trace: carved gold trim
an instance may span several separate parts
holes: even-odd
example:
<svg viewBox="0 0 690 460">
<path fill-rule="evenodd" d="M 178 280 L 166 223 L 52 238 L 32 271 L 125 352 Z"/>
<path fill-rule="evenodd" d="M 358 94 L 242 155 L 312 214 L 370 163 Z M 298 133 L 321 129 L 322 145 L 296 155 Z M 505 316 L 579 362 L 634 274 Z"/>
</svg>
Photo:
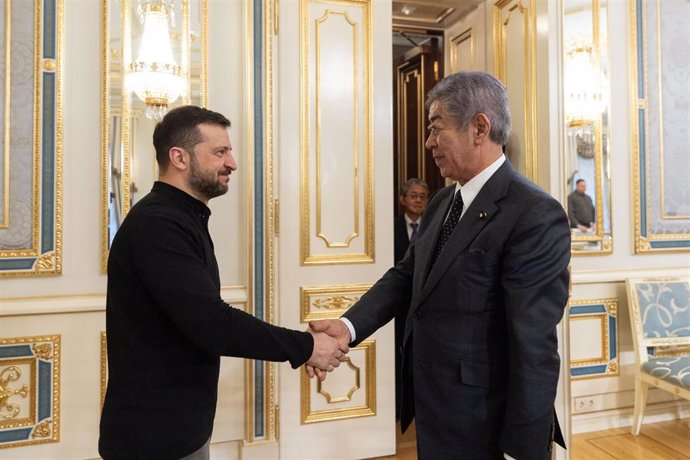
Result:
<svg viewBox="0 0 690 460">
<path fill-rule="evenodd" d="M 134 147 L 131 138 L 133 134 L 132 119 L 137 117 L 142 111 L 132 107 L 132 99 L 124 81 L 129 71 L 127 63 L 132 62 L 132 0 L 123 0 L 120 11 L 122 44 L 120 51 L 122 57 L 114 70 L 110 62 L 110 6 L 117 3 L 110 0 L 101 0 L 101 19 L 102 23 L 101 40 L 101 98 L 101 272 L 106 273 L 109 250 L 109 225 L 110 219 L 108 186 L 111 174 L 108 147 L 108 141 L 110 137 L 110 119 L 113 114 L 120 114 L 120 146 L 122 153 L 122 169 L 120 181 L 120 187 L 122 191 L 122 219 L 128 213 L 131 206 L 133 179 L 132 151 Z M 181 66 L 185 73 L 187 89 L 182 96 L 183 105 L 191 103 L 191 89 L 190 36 L 191 32 L 190 17 L 190 0 L 180 0 L 181 30 Z M 208 103 L 208 9 L 207 0 L 197 0 L 200 8 L 201 45 L 200 82 L 200 105 L 206 107 Z M 120 91 L 121 107 L 112 107 L 110 103 L 111 77 L 113 71 L 122 77 Z M 158 170 L 154 157 L 154 171 Z"/>
<path fill-rule="evenodd" d="M 103 407 L 104 400 L 107 387 L 107 369 L 108 365 L 107 360 L 107 336 L 105 331 L 101 331 L 100 334 L 100 407 Z"/>
<path fill-rule="evenodd" d="M 301 423 L 305 424 L 338 420 L 376 415 L 376 341 L 373 339 L 368 339 L 350 350 L 363 350 L 364 354 L 366 372 L 364 377 L 365 399 L 365 403 L 358 406 L 324 410 L 313 410 L 311 405 L 312 401 L 311 387 L 312 379 L 309 379 L 305 372 L 301 373 L 300 381 L 301 393 Z M 340 401 L 330 400 L 330 404 L 343 404 Z M 355 392 L 352 390 L 349 397 Z"/>
<path fill-rule="evenodd" d="M 317 379 L 317 387 L 316 392 L 324 397 L 328 404 L 351 401 L 353 394 L 361 388 L 361 375 L 360 368 L 354 365 L 351 361 L 350 357 L 346 357 L 344 363 L 355 373 L 354 384 L 344 396 L 333 396 L 323 388 L 323 382 Z"/>
<path fill-rule="evenodd" d="M 0 346 L 27 345 L 33 351 L 33 355 L 20 356 L 12 359 L 0 359 L 0 366 L 19 364 L 19 365 L 30 364 L 32 376 L 28 392 L 31 415 L 27 424 L 25 420 L 7 423 L 0 422 L 0 430 L 22 427 L 33 427 L 31 434 L 26 440 L 0 442 L 0 449 L 56 442 L 60 442 L 60 381 L 61 335 L 51 335 L 49 336 L 35 336 L 4 338 L 0 338 Z M 39 371 L 38 364 L 39 360 L 52 362 L 50 389 L 51 399 L 51 415 L 36 424 L 37 404 L 39 390 L 37 374 Z"/>
<path fill-rule="evenodd" d="M 322 147 L 321 122 L 322 118 L 321 95 L 321 31 L 321 27 L 333 16 L 342 16 L 352 29 L 353 55 L 353 88 L 354 96 L 353 101 L 354 127 L 352 135 L 356 146 L 359 135 L 358 108 L 359 91 L 358 86 L 358 34 L 357 25 L 349 16 L 346 11 L 335 11 L 327 9 L 321 17 L 315 20 L 315 58 L 316 62 L 314 66 L 315 78 L 315 100 L 316 122 L 315 163 L 316 171 L 315 175 L 316 187 L 316 231 L 317 237 L 322 239 L 328 248 L 349 248 L 351 241 L 359 235 L 359 148 L 355 147 L 353 153 L 353 201 L 354 205 L 353 228 L 350 234 L 346 237 L 344 242 L 333 242 L 322 230 L 322 190 L 321 169 Z"/>
<path fill-rule="evenodd" d="M 572 316 L 568 312 L 568 335 L 571 341 L 567 344 L 569 348 L 573 338 L 570 332 L 570 325 L 572 321 L 599 319 L 601 322 L 601 356 L 576 359 L 570 359 L 568 367 L 571 380 L 583 380 L 599 378 L 613 377 L 619 375 L 619 358 L 620 354 L 619 341 L 619 330 L 620 332 L 618 317 L 618 298 L 597 298 L 591 299 L 570 300 L 567 306 L 569 312 L 571 307 L 576 306 L 595 306 L 602 305 L 605 311 L 582 314 Z M 606 370 L 602 373 L 574 376 L 570 375 L 571 371 L 573 367 L 595 366 L 606 365 Z M 611 341 L 611 334 L 609 318 L 614 316 L 616 330 L 613 331 L 614 337 L 615 357 L 609 357 Z"/>
<path fill-rule="evenodd" d="M 525 121 L 525 177 L 536 182 L 538 174 L 538 160 L 536 141 L 537 134 L 536 93 L 536 0 L 528 0 L 529 6 L 525 7 L 522 0 L 500 0 L 494 3 L 493 15 L 494 53 L 495 58 L 494 69 L 497 76 L 507 87 L 508 83 L 507 72 L 507 26 L 514 11 L 523 16 L 524 26 L 524 51 L 525 59 L 524 78 L 527 87 L 525 91 L 523 116 Z M 504 19 L 503 15 L 506 7 L 508 12 Z"/>
<path fill-rule="evenodd" d="M 264 111 L 264 163 L 265 167 L 264 186 L 265 191 L 264 212 L 264 224 L 266 229 L 264 251 L 266 257 L 264 269 L 265 291 L 265 297 L 264 309 L 266 321 L 275 325 L 275 295 L 276 283 L 275 278 L 276 268 L 275 241 L 273 235 L 277 235 L 277 215 L 276 210 L 273 206 L 275 194 L 274 171 L 274 147 L 273 117 L 274 109 L 273 102 L 274 98 L 273 83 L 273 36 L 271 32 L 278 26 L 271 22 L 277 18 L 277 14 L 270 14 L 279 7 L 278 3 L 271 0 L 264 0 L 264 82 L 265 86 Z M 265 432 L 265 439 L 272 441 L 278 439 L 279 425 L 276 380 L 277 371 L 274 363 L 266 362 L 265 373 L 266 401 L 264 412 L 266 421 Z"/>
<path fill-rule="evenodd" d="M 470 43 L 470 54 L 471 66 L 470 70 L 474 70 L 476 68 L 475 55 L 475 39 L 472 27 L 471 27 L 451 39 L 451 46 L 450 65 L 452 73 L 459 71 L 458 54 L 457 49 L 459 45 L 468 40 Z"/>
<path fill-rule="evenodd" d="M 356 99 L 354 109 L 356 119 L 363 114 L 364 127 L 363 132 L 364 160 L 364 253 L 339 253 L 313 254 L 311 246 L 311 202 L 310 187 L 311 179 L 309 163 L 312 150 L 310 138 L 310 109 L 309 48 L 310 30 L 309 8 L 310 0 L 300 0 L 300 49 L 301 69 L 300 76 L 302 100 L 300 111 L 301 177 L 300 200 L 301 222 L 301 265 L 327 264 L 369 263 L 374 262 L 373 181 L 372 112 L 372 79 L 371 6 L 369 0 L 332 0 L 312 3 L 344 5 L 362 9 L 363 26 L 362 47 L 365 55 L 362 59 L 364 83 L 358 78 L 354 81 L 355 99 L 359 98 L 358 88 L 363 84 L 363 113 L 358 113 L 359 105 Z M 356 217 L 354 233 L 349 236 L 344 243 L 335 243 L 328 241 L 320 231 L 321 223 L 320 203 L 316 202 L 316 237 L 326 240 L 326 248 L 347 248 L 352 239 L 359 234 L 358 225 L 359 213 L 359 167 L 356 161 L 353 181 L 356 187 L 355 202 Z M 320 164 L 319 152 L 320 136 L 320 122 L 317 117 L 320 112 L 317 87 L 316 155 L 317 167 L 315 177 L 317 194 L 316 201 L 320 198 L 321 177 L 318 168 Z M 354 67 L 358 70 L 359 43 L 355 43 L 354 54 Z M 314 22 L 317 36 L 319 19 Z M 316 60 L 321 52 L 317 47 Z M 359 137 L 359 131 L 355 126 L 355 134 Z M 355 145 L 359 144 L 359 139 L 355 137 Z M 354 154 L 359 156 L 356 148 Z M 359 40 L 355 34 L 354 40 Z M 331 11 L 327 9 L 326 14 Z"/>
<path fill-rule="evenodd" d="M 29 357 L 23 358 L 7 359 L 0 360 L 0 429 L 7 429 L 30 426 L 36 423 L 36 379 L 36 359 Z M 29 387 L 23 385 L 19 388 L 13 388 L 10 384 L 22 377 L 19 366 L 29 365 Z M 29 413 L 22 415 L 19 407 L 14 403 L 9 400 L 14 396 L 25 398 L 29 397 Z"/>
<path fill-rule="evenodd" d="M 338 318 L 344 313 L 366 292 L 371 288 L 371 284 L 357 284 L 353 285 L 300 286 L 300 303 L 301 307 L 300 316 L 300 321 L 303 323 L 313 320 Z M 324 298 L 316 298 L 319 296 L 325 296 L 330 295 Z"/>
<path fill-rule="evenodd" d="M 643 37 L 638 37 L 637 21 L 638 17 L 637 2 L 631 0 L 629 10 L 629 53 L 630 57 L 629 62 L 630 89 L 631 93 L 630 128 L 632 136 L 634 217 L 634 250 L 635 254 L 660 252 L 662 253 L 687 252 L 689 247 L 652 247 L 653 241 L 687 241 L 690 237 L 690 233 L 670 234 L 654 234 L 649 231 L 651 227 L 648 214 L 646 223 L 647 235 L 642 235 L 642 206 L 646 210 L 653 209 L 649 193 L 645 193 L 646 199 L 643 204 L 640 171 L 641 161 L 645 161 L 645 183 L 650 184 L 649 154 L 650 150 L 648 109 L 649 81 L 647 46 L 642 46 L 642 64 L 644 76 L 644 97 L 639 97 L 639 90 L 638 69 L 640 64 L 638 60 L 638 41 L 648 36 L 646 11 L 642 10 L 640 16 Z M 640 108 L 646 110 L 643 116 L 645 147 L 645 153 L 644 158 L 640 158 L 640 145 L 639 112 Z M 663 208 L 660 213 L 663 218 Z M 658 9 L 661 2 L 657 2 Z M 657 34 L 661 31 L 657 27 Z M 659 17 L 659 9 L 656 16 Z"/>
<path fill-rule="evenodd" d="M 10 228 L 9 213 L 10 177 L 9 175 L 10 163 L 10 137 L 11 115 L 10 104 L 11 100 L 10 96 L 11 92 L 11 46 L 12 42 L 11 37 L 11 0 L 5 0 L 5 53 L 4 96 L 4 128 L 3 151 L 3 197 L 2 201 L 3 211 L 3 218 L 0 222 L 0 228 Z"/>
</svg>

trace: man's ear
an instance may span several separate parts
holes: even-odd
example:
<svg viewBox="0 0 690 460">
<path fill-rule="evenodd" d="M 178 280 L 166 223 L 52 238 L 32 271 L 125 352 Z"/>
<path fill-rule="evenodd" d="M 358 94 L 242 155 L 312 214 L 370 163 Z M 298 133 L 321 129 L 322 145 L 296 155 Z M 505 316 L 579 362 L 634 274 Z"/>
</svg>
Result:
<svg viewBox="0 0 690 460">
<path fill-rule="evenodd" d="M 186 170 L 189 166 L 190 158 L 188 154 L 185 150 L 178 147 L 171 147 L 169 153 L 170 165 L 175 168 L 179 170 Z"/>
<path fill-rule="evenodd" d="M 475 142 L 479 144 L 483 142 L 488 139 L 491 128 L 491 123 L 487 115 L 483 113 L 479 113 L 473 118 L 472 123 L 474 127 L 474 138 Z"/>
</svg>

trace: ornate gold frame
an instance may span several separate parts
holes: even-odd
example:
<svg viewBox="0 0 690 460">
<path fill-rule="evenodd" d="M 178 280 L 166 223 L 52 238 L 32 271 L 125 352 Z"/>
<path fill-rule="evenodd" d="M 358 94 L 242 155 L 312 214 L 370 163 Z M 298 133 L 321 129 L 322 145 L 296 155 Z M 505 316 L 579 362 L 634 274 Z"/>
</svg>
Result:
<svg viewBox="0 0 690 460">
<path fill-rule="evenodd" d="M 595 192 L 596 234 L 588 235 L 571 235 L 572 241 L 585 243 L 589 242 L 600 243 L 600 249 L 594 250 L 588 250 L 573 248 L 572 254 L 578 256 L 592 256 L 613 253 L 613 235 L 612 230 L 613 210 L 611 206 L 612 200 L 612 192 L 609 179 L 608 195 L 604 197 L 604 182 L 608 180 L 604 175 L 605 163 L 609 162 L 610 152 L 607 153 L 606 162 L 603 154 L 603 139 L 602 116 L 590 121 L 594 132 L 595 178 Z M 601 56 L 600 23 L 600 0 L 591 0 L 592 30 L 592 44 L 595 56 Z M 609 233 L 604 235 L 604 199 L 608 202 L 609 218 Z M 568 128 L 589 124 L 582 120 L 564 124 L 563 132 L 565 140 Z M 609 102 L 609 95 L 605 94 L 603 98 L 608 112 Z M 567 160 L 563 167 L 563 176 L 568 178 Z M 594 64 L 600 74 L 601 63 L 598 59 Z M 564 11 L 560 19 L 562 24 L 564 20 Z M 569 0 L 561 0 L 563 6 Z M 610 139 L 610 133 L 606 136 Z M 563 69 L 560 74 L 563 75 Z"/>
<path fill-rule="evenodd" d="M 450 64 L 451 72 L 458 72 L 459 70 L 458 63 L 457 46 L 462 43 L 468 40 L 470 41 L 470 57 L 472 66 L 472 70 L 476 68 L 475 53 L 475 38 L 472 26 L 451 39 L 451 47 Z"/>
<path fill-rule="evenodd" d="M 365 53 L 362 60 L 364 77 L 363 137 L 364 153 L 364 253 L 313 254 L 311 246 L 311 231 L 310 156 L 312 148 L 310 143 L 309 60 L 309 38 L 310 32 L 308 10 L 309 0 L 300 0 L 300 41 L 301 73 L 300 77 L 302 101 L 300 121 L 301 165 L 301 183 L 300 196 L 301 218 L 301 264 L 306 265 L 356 263 L 370 263 L 374 261 L 373 177 L 372 108 L 372 83 L 371 6 L 368 0 L 331 0 L 321 3 L 357 6 L 362 7 L 364 24 L 362 41 Z M 355 193 L 354 200 L 356 217 L 354 232 L 342 243 L 333 243 L 321 233 L 320 186 L 321 180 L 318 168 L 320 160 L 320 121 L 316 122 L 316 142 L 315 151 L 317 166 L 315 181 L 316 191 L 316 236 L 324 240 L 328 248 L 344 248 L 349 247 L 351 240 L 359 235 L 359 180 L 358 151 L 354 152 L 356 158 L 354 175 Z M 317 117 L 320 110 L 318 92 L 319 84 L 317 72 L 316 93 Z M 354 110 L 355 116 L 359 116 L 357 98 L 359 93 L 355 92 Z M 325 17 L 330 13 L 348 16 L 341 11 L 326 10 Z M 359 59 L 356 53 L 354 68 L 357 73 Z M 358 139 L 358 128 L 355 126 L 355 139 Z M 356 79 L 354 83 L 356 91 L 359 86 Z M 356 32 L 352 38 L 357 40 Z M 316 44 L 318 58 L 318 40 Z M 317 24 L 323 19 L 316 19 Z M 359 47 L 355 46 L 355 54 Z M 315 33 L 318 35 L 318 26 Z"/>
<path fill-rule="evenodd" d="M 340 316 L 348 310 L 352 305 L 358 301 L 361 296 L 371 288 L 371 284 L 361 284 L 359 285 L 339 285 L 300 287 L 300 303 L 301 307 L 300 316 L 300 321 L 303 323 L 313 320 L 336 318 Z M 320 296 L 329 295 L 329 297 L 321 298 L 315 298 Z M 320 309 L 325 311 L 314 311 Z"/>
<path fill-rule="evenodd" d="M 525 138 L 525 176 L 532 181 L 536 181 L 538 177 L 537 129 L 536 94 L 536 0 L 528 0 L 529 6 L 525 7 L 522 0 L 499 0 L 494 4 L 493 13 L 494 70 L 499 79 L 507 86 L 507 66 L 506 27 L 514 10 L 524 15 L 524 50 L 526 58 L 526 62 L 524 78 L 527 85 L 524 102 Z M 505 22 L 502 21 L 502 11 L 507 8 L 509 12 Z"/>
<path fill-rule="evenodd" d="M 301 372 L 300 382 L 301 392 L 301 423 L 305 424 L 338 420 L 376 415 L 376 341 L 369 338 L 350 350 L 363 350 L 365 357 L 365 364 L 366 370 L 364 388 L 366 392 L 365 404 L 352 407 L 343 407 L 335 409 L 315 411 L 311 408 L 311 380 L 305 372 Z M 316 391 L 326 397 L 329 404 L 337 404 L 349 401 L 354 391 L 362 387 L 359 377 L 358 368 L 355 372 L 356 377 L 355 388 L 350 390 L 347 397 L 337 397 L 329 400 L 321 386 L 318 382 Z M 348 362 L 348 366 L 353 370 L 357 367 Z"/>
<path fill-rule="evenodd" d="M 107 262 L 109 250 L 109 206 L 108 185 L 110 176 L 108 156 L 109 118 L 113 109 L 110 105 L 110 78 L 111 68 L 109 60 L 110 48 L 110 30 L 109 26 L 110 0 L 102 0 L 101 9 L 102 30 L 101 41 L 102 46 L 101 63 L 101 122 L 102 126 L 101 137 L 101 269 L 104 274 L 107 270 Z M 123 153 L 123 168 L 121 181 L 123 194 L 122 214 L 126 215 L 130 208 L 132 179 L 131 174 L 131 156 L 130 123 L 132 112 L 130 97 L 124 83 L 125 76 L 127 72 L 125 63 L 131 62 L 131 2 L 136 0 L 121 0 L 122 34 L 122 59 L 120 73 L 122 77 L 121 108 L 121 149 Z M 208 62 L 208 0 L 197 0 L 201 8 L 201 68 L 200 72 L 201 106 L 208 106 L 207 68 Z M 189 42 L 190 17 L 189 2 L 195 0 L 181 0 L 182 29 L 187 32 L 182 34 L 182 47 L 184 55 L 188 57 L 190 47 Z M 186 65 L 186 79 L 190 81 L 191 65 Z M 184 97 L 183 102 L 187 105 L 190 101 L 188 92 Z"/>
<path fill-rule="evenodd" d="M 32 226 L 31 249 L 0 249 L 0 277 L 58 275 L 62 272 L 62 188 L 63 115 L 62 110 L 63 84 L 64 0 L 54 0 L 44 5 L 44 0 L 34 0 L 34 68 L 33 123 Z M 2 205 L 5 209 L 4 230 L 8 227 L 10 219 L 9 212 L 10 189 L 9 166 L 9 129 L 10 117 L 8 100 L 6 96 L 4 137 L 3 144 L 5 149 L 4 188 L 5 198 Z M 7 76 L 11 67 L 11 59 L 7 57 L 11 50 L 11 40 L 7 38 L 5 50 Z M 8 6 L 5 22 L 6 34 L 11 32 L 10 2 L 6 2 Z M 46 124 L 54 123 L 53 139 L 49 138 Z M 5 84 L 6 95 L 10 95 L 8 78 Z M 51 190 L 45 186 L 50 182 L 54 183 Z M 54 79 L 54 88 L 47 81 Z M 54 140 L 53 151 L 48 150 Z M 45 22 L 52 18 L 55 22 Z M 54 31 L 54 35 L 46 34 Z"/>
<path fill-rule="evenodd" d="M 672 252 L 690 252 L 690 233 L 653 233 L 649 230 L 648 211 L 653 205 L 650 200 L 647 185 L 650 181 L 649 172 L 650 164 L 650 145 L 648 108 L 648 74 L 647 49 L 643 42 L 647 37 L 647 21 L 645 11 L 637 11 L 637 2 L 630 1 L 630 38 L 629 46 L 630 64 L 629 73 L 631 82 L 630 89 L 631 100 L 630 121 L 632 137 L 634 212 L 634 253 Z M 657 46 L 660 46 L 660 25 L 656 24 Z M 663 205 L 663 176 L 662 174 L 661 201 L 658 205 Z M 660 16 L 660 4 L 657 0 L 657 21 Z M 676 220 L 686 219 L 690 220 L 688 216 L 679 216 Z M 659 154 L 663 157 L 663 139 Z M 639 80 L 640 76 L 644 82 L 643 86 Z M 659 81 L 661 70 L 659 65 Z M 661 102 L 659 108 L 661 112 Z"/>
<path fill-rule="evenodd" d="M 571 300 L 568 304 L 568 331 L 572 321 L 586 319 L 599 319 L 601 323 L 601 347 L 602 355 L 598 357 L 589 357 L 585 359 L 571 359 L 568 367 L 571 381 L 607 377 L 614 377 L 619 375 L 618 316 L 618 298 L 603 298 L 601 299 Z M 591 311 L 573 315 L 573 308 L 577 308 L 592 307 Z M 596 369 L 603 366 L 604 370 L 600 372 Z M 569 331 L 568 336 L 573 339 Z M 580 375 L 573 375 L 576 371 Z"/>
<path fill-rule="evenodd" d="M 26 394 L 31 398 L 30 403 L 30 416 L 16 423 L 6 421 L 0 424 L 0 432 L 7 430 L 15 430 L 14 437 L 21 439 L 0 442 L 0 449 L 56 442 L 60 442 L 60 370 L 61 338 L 59 334 L 48 336 L 37 336 L 6 338 L 0 338 L 0 348 L 7 347 L 7 351 L 0 360 L 0 366 L 11 366 L 20 362 L 25 364 L 29 361 L 34 361 L 30 365 L 33 371 L 33 378 Z M 46 374 L 44 367 L 48 362 L 51 366 L 49 370 L 50 379 L 39 378 L 39 374 Z M 42 407 L 37 400 L 45 391 L 44 398 L 48 398 Z M 49 404 L 48 414 L 41 414 L 46 410 L 45 403 Z M 7 382 L 1 382 L 6 389 L 11 389 Z"/>
</svg>

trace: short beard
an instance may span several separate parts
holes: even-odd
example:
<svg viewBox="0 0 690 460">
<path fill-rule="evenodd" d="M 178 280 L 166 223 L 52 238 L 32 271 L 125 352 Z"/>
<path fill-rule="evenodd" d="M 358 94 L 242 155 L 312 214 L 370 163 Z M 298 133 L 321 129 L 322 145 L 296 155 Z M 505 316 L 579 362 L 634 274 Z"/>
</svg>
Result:
<svg viewBox="0 0 690 460">
<path fill-rule="evenodd" d="M 228 186 L 221 183 L 216 172 L 202 172 L 194 154 L 191 154 L 190 173 L 188 180 L 188 184 L 191 189 L 208 200 L 225 194 L 228 190 Z"/>
</svg>

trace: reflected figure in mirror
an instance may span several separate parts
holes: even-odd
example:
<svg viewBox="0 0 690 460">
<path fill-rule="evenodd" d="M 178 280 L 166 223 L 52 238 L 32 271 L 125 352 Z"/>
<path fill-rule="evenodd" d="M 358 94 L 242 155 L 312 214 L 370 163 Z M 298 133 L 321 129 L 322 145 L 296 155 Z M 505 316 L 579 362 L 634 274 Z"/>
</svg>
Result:
<svg viewBox="0 0 690 460">
<path fill-rule="evenodd" d="M 567 210 L 571 229 L 576 229 L 582 232 L 596 232 L 595 221 L 595 209 L 592 198 L 586 193 L 587 184 L 583 178 L 576 181 L 576 189 L 569 194 L 567 202 Z"/>
</svg>

